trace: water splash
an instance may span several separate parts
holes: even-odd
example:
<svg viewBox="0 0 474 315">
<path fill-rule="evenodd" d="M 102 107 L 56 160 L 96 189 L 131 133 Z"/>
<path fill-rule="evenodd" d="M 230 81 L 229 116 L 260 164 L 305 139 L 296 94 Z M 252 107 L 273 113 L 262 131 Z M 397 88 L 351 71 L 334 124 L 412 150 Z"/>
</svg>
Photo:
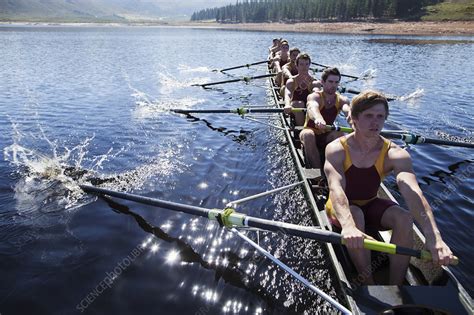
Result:
<svg viewBox="0 0 474 315">
<path fill-rule="evenodd" d="M 13 143 L 3 150 L 5 160 L 13 165 L 19 178 L 14 188 L 17 215 L 35 217 L 40 213 L 51 213 L 68 211 L 89 202 L 95 199 L 87 195 L 79 188 L 79 184 L 96 184 L 112 189 L 126 191 L 141 189 L 147 184 L 163 184 L 174 174 L 179 173 L 187 167 L 176 158 L 185 145 L 178 146 L 170 144 L 160 150 L 157 156 L 134 169 L 119 173 L 98 175 L 98 171 L 103 169 L 105 163 L 113 160 L 126 150 L 125 148 L 115 149 L 110 147 L 105 153 L 91 156 L 89 149 L 94 140 L 94 136 L 85 139 L 80 143 L 72 148 L 61 146 L 58 141 L 51 141 L 42 130 L 34 137 L 38 146 L 46 144 L 46 149 L 34 149 L 32 145 L 23 145 L 22 142 L 28 142 L 28 135 L 21 131 L 17 123 L 13 123 Z M 42 140 L 41 144 L 38 140 Z"/>
<path fill-rule="evenodd" d="M 159 73 L 160 95 L 164 95 L 173 94 L 174 91 L 178 89 L 188 88 L 194 84 L 200 84 L 209 82 L 210 78 L 208 77 L 196 77 L 190 78 L 186 80 L 180 79 L 177 78 L 165 69 Z"/>
<path fill-rule="evenodd" d="M 371 79 L 376 77 L 377 70 L 369 68 L 360 74 L 359 77 L 360 77 L 364 80 L 366 80 Z"/>
<path fill-rule="evenodd" d="M 407 101 L 414 100 L 420 98 L 425 95 L 424 91 L 425 90 L 421 88 L 417 88 L 414 92 L 407 94 L 404 95 L 398 98 L 401 101 Z"/>
<path fill-rule="evenodd" d="M 178 70 L 183 73 L 206 73 L 212 71 L 210 68 L 206 67 L 197 67 L 193 68 L 188 65 L 182 64 L 181 63 L 178 67 Z"/>
<path fill-rule="evenodd" d="M 180 99 L 172 99 L 152 100 L 152 101 L 140 99 L 140 97 L 138 94 L 136 102 L 136 106 L 133 114 L 136 119 L 144 119 L 157 118 L 161 116 L 165 113 L 169 113 L 170 110 L 178 108 L 181 109 L 189 109 L 193 107 L 198 104 L 204 103 L 206 101 L 204 99 L 200 99 L 189 97 L 184 98 Z"/>
</svg>

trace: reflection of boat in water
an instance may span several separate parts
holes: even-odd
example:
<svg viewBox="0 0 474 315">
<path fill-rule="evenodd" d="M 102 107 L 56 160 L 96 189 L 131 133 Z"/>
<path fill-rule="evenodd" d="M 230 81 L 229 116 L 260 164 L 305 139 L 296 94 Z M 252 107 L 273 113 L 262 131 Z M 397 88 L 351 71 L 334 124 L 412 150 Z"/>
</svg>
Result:
<svg viewBox="0 0 474 315">
<path fill-rule="evenodd" d="M 473 314 L 473 308 L 472 299 L 452 273 L 449 267 L 438 267 L 429 262 L 412 257 L 404 284 L 403 286 L 387 285 L 389 273 L 388 266 L 388 257 L 384 254 L 372 252 L 372 262 L 370 269 L 378 285 L 362 285 L 358 279 L 358 275 L 345 248 L 341 245 L 332 245 L 328 243 L 328 250 L 332 263 L 340 281 L 340 285 L 346 299 L 345 304 L 356 314 L 465 314 Z M 312 209 L 320 228 L 329 231 L 333 231 L 333 226 L 329 223 L 324 206 L 325 193 L 312 183 L 305 174 L 309 172 L 305 167 L 304 155 L 299 142 L 293 130 L 290 117 L 280 114 L 282 122 L 286 128 L 285 132 L 296 168 L 304 183 L 304 190 L 308 206 Z M 413 228 L 415 250 L 424 248 L 425 238 L 414 224 Z M 274 83 L 274 79 L 269 79 L 272 93 L 276 106 L 283 107 L 284 103 L 279 93 L 279 88 Z M 366 231 L 378 240 L 390 243 L 391 231 Z M 379 190 L 378 196 L 396 201 L 386 187 L 382 184 Z M 320 170 L 312 170 L 320 174 Z"/>
</svg>

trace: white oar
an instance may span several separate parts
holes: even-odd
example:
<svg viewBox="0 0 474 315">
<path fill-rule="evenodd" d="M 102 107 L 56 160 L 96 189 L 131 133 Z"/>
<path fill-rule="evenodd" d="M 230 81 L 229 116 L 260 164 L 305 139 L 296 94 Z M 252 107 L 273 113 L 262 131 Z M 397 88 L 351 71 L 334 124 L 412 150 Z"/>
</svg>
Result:
<svg viewBox="0 0 474 315">
<path fill-rule="evenodd" d="M 281 187 L 277 188 L 267 191 L 250 196 L 233 201 L 228 202 L 226 206 L 230 207 L 231 206 L 236 206 L 237 204 L 256 199 L 262 197 L 281 191 L 289 189 L 302 184 L 305 182 L 303 181 L 299 181 L 301 182 L 298 182 Z"/>
<path fill-rule="evenodd" d="M 226 205 L 228 207 L 236 206 L 237 204 L 252 200 L 272 194 L 281 191 L 285 190 L 290 189 L 299 185 L 304 184 L 305 181 L 301 181 L 294 183 L 280 187 L 270 190 L 253 195 L 249 196 L 233 201 L 228 202 Z M 305 179 L 313 179 L 317 178 L 321 176 L 321 174 L 320 170 L 316 169 L 305 169 L 305 171 L 303 175 Z M 316 186 L 320 189 L 322 187 Z"/>
<path fill-rule="evenodd" d="M 258 251 L 295 278 L 311 290 L 320 296 L 329 303 L 344 314 L 352 314 L 351 311 L 346 308 L 330 296 L 316 287 L 306 279 L 289 267 L 272 255 L 265 250 L 246 236 L 240 232 L 236 228 L 232 228 L 231 231 L 235 233 L 240 237 L 246 241 L 251 245 Z"/>
</svg>

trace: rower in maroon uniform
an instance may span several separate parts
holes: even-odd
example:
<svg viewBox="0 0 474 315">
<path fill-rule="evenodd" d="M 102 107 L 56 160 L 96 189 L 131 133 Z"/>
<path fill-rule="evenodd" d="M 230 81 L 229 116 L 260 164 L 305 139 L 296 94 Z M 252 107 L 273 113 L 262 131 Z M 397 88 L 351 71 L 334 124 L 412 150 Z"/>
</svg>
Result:
<svg viewBox="0 0 474 315">
<path fill-rule="evenodd" d="M 289 54 L 289 58 L 290 56 L 289 62 L 285 64 L 282 68 L 281 78 L 279 86 L 280 86 L 280 95 L 284 95 L 285 86 L 288 79 L 298 74 L 298 71 L 296 65 L 296 59 L 299 54 L 300 54 L 300 50 L 295 47 L 290 49 Z M 278 75 L 277 78 L 278 80 Z"/>
<path fill-rule="evenodd" d="M 290 62 L 289 45 L 288 41 L 282 39 L 281 44 L 281 50 L 276 53 L 274 58 L 272 59 L 271 66 L 273 70 L 274 73 L 277 73 L 275 80 L 279 86 L 282 80 L 282 67 L 288 63 Z"/>
<path fill-rule="evenodd" d="M 311 64 L 311 59 L 309 55 L 305 53 L 300 53 L 296 59 L 296 66 L 299 73 L 295 76 L 290 78 L 286 83 L 284 101 L 285 99 L 285 105 L 284 110 L 286 114 L 292 113 L 292 108 L 306 108 L 307 97 L 315 90 L 319 90 L 321 83 L 309 74 L 309 68 Z M 303 126 L 305 114 L 301 112 L 294 112 L 295 126 Z"/>
<path fill-rule="evenodd" d="M 327 214 L 333 224 L 340 227 L 342 236 L 353 262 L 359 273 L 359 278 L 366 284 L 375 284 L 372 275 L 366 273 L 371 271 L 370 251 L 363 249 L 363 239 L 369 237 L 364 233 L 368 227 L 383 230 L 392 229 L 391 243 L 406 247 L 413 247 L 413 217 L 418 222 L 425 235 L 427 249 L 431 252 L 434 264 L 447 265 L 453 261 L 453 254 L 442 239 L 434 218 L 433 213 L 418 184 L 409 153 L 380 135 L 382 129 L 389 112 L 387 99 L 380 93 L 372 91 L 366 91 L 353 98 L 351 105 L 351 117 L 355 131 L 330 143 L 326 149 L 326 161 L 324 167 L 330 190 L 329 199 L 326 205 Z M 377 193 L 383 177 L 393 171 L 399 190 L 403 197 L 410 212 L 409 212 L 390 200 L 378 198 Z M 402 285 L 408 267 L 410 256 L 390 255 L 390 284 Z"/>
<path fill-rule="evenodd" d="M 325 147 L 328 143 L 341 136 L 342 132 L 332 131 L 326 131 L 325 126 L 333 124 L 341 109 L 347 117 L 349 117 L 350 103 L 348 98 L 339 94 L 337 91 L 341 78 L 341 74 L 337 68 L 329 68 L 324 70 L 321 77 L 322 91 L 316 91 L 308 96 L 306 117 L 303 130 L 300 134 L 300 139 L 303 145 L 306 159 L 306 168 L 321 168 L 321 158 L 320 154 L 324 154 Z"/>
</svg>

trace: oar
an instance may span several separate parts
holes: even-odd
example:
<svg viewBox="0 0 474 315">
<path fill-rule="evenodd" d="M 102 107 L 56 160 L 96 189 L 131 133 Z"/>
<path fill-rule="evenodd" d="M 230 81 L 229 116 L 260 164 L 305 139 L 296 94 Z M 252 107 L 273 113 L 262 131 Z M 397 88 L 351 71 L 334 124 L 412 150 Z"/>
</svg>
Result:
<svg viewBox="0 0 474 315">
<path fill-rule="evenodd" d="M 393 132 L 388 132 L 382 130 L 380 134 L 385 137 L 393 139 L 398 139 L 403 141 L 408 144 L 421 144 L 425 143 L 432 144 L 452 146 L 474 148 L 474 143 L 460 142 L 451 141 L 439 139 L 427 138 L 420 135 L 405 132 L 403 133 Z M 327 125 L 325 129 L 330 130 L 341 131 L 347 133 L 353 132 L 353 129 L 348 127 L 343 127 Z"/>
<path fill-rule="evenodd" d="M 342 77 L 346 77 L 354 79 L 364 79 L 364 77 L 361 77 L 344 74 L 341 74 Z M 313 65 L 319 66 L 325 68 L 330 68 L 329 66 L 323 65 L 318 63 L 312 62 L 310 63 Z"/>
<path fill-rule="evenodd" d="M 268 74 L 250 77 L 246 77 L 235 79 L 223 81 L 207 83 L 203 84 L 193 84 L 190 86 L 199 86 L 203 87 L 215 85 L 222 84 L 237 82 L 241 81 L 250 82 L 251 80 L 276 76 L 275 72 L 271 74 Z"/>
<path fill-rule="evenodd" d="M 189 109 L 191 110 L 183 109 L 171 109 L 172 112 L 184 114 L 203 113 L 228 113 L 237 114 L 242 116 L 246 114 L 255 113 L 282 113 L 284 110 L 281 108 L 248 108 L 242 107 L 235 109 Z M 292 112 L 304 112 L 307 110 L 304 108 L 292 108 Z"/>
<path fill-rule="evenodd" d="M 248 64 L 241 65 L 223 69 L 215 69 L 211 71 L 215 72 L 219 72 L 217 71 L 223 72 L 225 71 L 237 69 L 246 67 L 249 68 L 250 66 L 257 65 L 261 64 L 268 63 L 268 60 L 263 60 L 265 61 L 261 61 Z"/>
<path fill-rule="evenodd" d="M 337 244 L 345 244 L 341 234 L 323 230 L 308 226 L 303 226 L 282 222 L 269 220 L 258 218 L 235 212 L 233 208 L 227 208 L 223 210 L 206 208 L 183 204 L 127 193 L 114 191 L 87 185 L 80 185 L 80 188 L 89 193 L 101 194 L 153 206 L 186 213 L 203 217 L 217 221 L 223 226 L 230 227 L 252 227 L 273 232 L 281 232 L 289 235 Z M 381 252 L 411 256 L 419 258 L 427 261 L 432 260 L 431 253 L 425 250 L 419 250 L 397 246 L 393 244 L 366 239 L 364 239 L 364 248 Z M 458 264 L 459 259 L 455 256 L 452 265 Z"/>
<path fill-rule="evenodd" d="M 345 86 L 340 86 L 338 90 L 339 90 L 340 93 L 344 93 L 359 94 L 362 92 L 360 91 L 355 89 L 349 88 L 343 87 Z M 384 94 L 388 101 L 391 101 L 399 99 L 399 97 L 394 95 L 392 95 Z"/>
</svg>

